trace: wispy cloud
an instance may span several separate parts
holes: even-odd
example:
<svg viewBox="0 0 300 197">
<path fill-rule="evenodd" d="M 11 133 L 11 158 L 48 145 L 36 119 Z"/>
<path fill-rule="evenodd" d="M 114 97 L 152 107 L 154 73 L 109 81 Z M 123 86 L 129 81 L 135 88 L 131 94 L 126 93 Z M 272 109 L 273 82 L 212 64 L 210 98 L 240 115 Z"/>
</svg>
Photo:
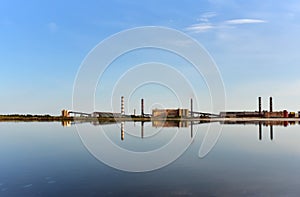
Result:
<svg viewBox="0 0 300 197">
<path fill-rule="evenodd" d="M 210 24 L 203 24 L 199 23 L 201 24 L 195 24 L 190 26 L 185 29 L 187 30 L 195 33 L 199 33 L 207 31 L 216 27 Z"/>
<path fill-rule="evenodd" d="M 198 33 L 205 32 L 216 27 L 216 26 L 211 23 L 210 21 L 213 17 L 217 16 L 217 13 L 215 12 L 207 12 L 205 13 L 204 13 L 196 20 L 200 22 L 196 24 L 194 24 L 186 28 L 186 30 L 191 32 Z"/>
<path fill-rule="evenodd" d="M 218 15 L 217 14 L 216 12 L 207 12 L 203 14 L 196 20 L 198 21 L 205 22 L 209 22 L 210 18 L 212 18 Z"/>
<path fill-rule="evenodd" d="M 199 33 L 206 32 L 210 30 L 214 29 L 231 28 L 236 26 L 237 25 L 248 24 L 267 23 L 267 21 L 266 20 L 258 19 L 246 18 L 234 19 L 217 22 L 213 22 L 210 20 L 217 16 L 217 13 L 213 12 L 207 12 L 203 14 L 196 20 L 200 22 L 196 24 L 193 24 L 187 27 L 186 30 L 192 33 Z"/>
<path fill-rule="evenodd" d="M 231 20 L 228 20 L 224 22 L 227 24 L 233 25 L 246 24 L 261 23 L 266 23 L 267 21 L 259 19 L 235 19 Z"/>
</svg>

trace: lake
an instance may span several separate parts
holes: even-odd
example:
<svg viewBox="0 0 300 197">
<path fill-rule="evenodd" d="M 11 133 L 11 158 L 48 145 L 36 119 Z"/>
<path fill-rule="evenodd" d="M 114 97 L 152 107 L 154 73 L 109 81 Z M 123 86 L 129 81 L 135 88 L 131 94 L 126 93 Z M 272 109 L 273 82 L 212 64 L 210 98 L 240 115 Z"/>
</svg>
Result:
<svg viewBox="0 0 300 197">
<path fill-rule="evenodd" d="M 69 127 L 63 127 L 59 122 L 0 122 L 0 196 L 121 196 L 264 196 L 299 196 L 300 192 L 300 128 L 298 123 L 294 125 L 287 124 L 270 126 L 262 125 L 259 133 L 259 126 L 255 124 L 222 124 L 218 123 L 202 124 L 194 123 L 192 130 L 190 124 L 169 123 L 165 124 L 147 122 L 143 123 L 133 122 L 104 124 L 78 123 Z M 103 139 L 104 137 L 121 150 L 127 150 L 132 153 L 150 153 L 161 148 L 165 148 L 170 144 L 174 147 L 169 153 L 164 151 L 165 160 L 157 161 L 148 160 L 139 162 L 139 160 L 131 160 L 131 156 L 122 155 L 117 158 L 113 157 L 118 153 L 111 152 L 110 156 L 101 155 L 103 151 L 110 153 Z M 206 132 L 215 132 L 210 143 L 217 139 L 216 144 L 212 144 L 211 149 L 207 149 L 205 155 L 199 156 L 199 150 L 203 143 L 206 135 L 212 135 Z M 123 163 L 131 165 L 125 167 L 127 171 L 121 170 Z M 129 168 L 133 171 L 142 171 L 146 167 L 148 172 L 130 172 Z M 221 133 L 216 131 L 222 126 Z M 170 157 L 175 161 L 167 161 Z M 101 153 L 94 152 L 97 148 Z M 151 167 L 158 168 L 151 171 Z M 103 161 L 98 159 L 103 156 Z M 165 162 L 164 166 L 158 166 Z"/>
</svg>

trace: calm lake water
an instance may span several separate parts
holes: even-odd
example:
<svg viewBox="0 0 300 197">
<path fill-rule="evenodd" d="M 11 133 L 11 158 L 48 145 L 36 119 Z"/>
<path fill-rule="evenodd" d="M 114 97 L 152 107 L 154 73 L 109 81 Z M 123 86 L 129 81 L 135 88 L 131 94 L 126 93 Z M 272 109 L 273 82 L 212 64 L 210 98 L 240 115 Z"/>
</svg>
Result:
<svg viewBox="0 0 300 197">
<path fill-rule="evenodd" d="M 90 153 L 83 143 L 74 125 L 70 127 L 62 127 L 60 123 L 0 123 L 0 196 L 134 196 L 270 196 L 300 196 L 300 128 L 298 124 L 286 127 L 280 126 L 273 126 L 273 141 L 271 138 L 270 127 L 262 126 L 261 141 L 258 125 L 224 125 L 217 143 L 203 159 L 199 157 L 199 150 L 207 131 L 208 127 L 219 127 L 221 123 L 194 125 L 192 133 L 190 127 L 170 127 L 160 128 L 145 122 L 143 130 L 140 123 L 127 122 L 123 125 L 125 130 L 124 137 L 122 137 L 121 124 L 93 125 L 89 123 L 79 124 L 82 128 L 98 130 L 105 133 L 108 138 L 117 145 L 125 149 L 138 152 L 152 151 L 167 144 L 174 136 L 178 132 L 192 139 L 192 143 L 180 157 L 169 165 L 154 171 L 136 173 L 123 171 L 111 167 L 98 160 L 94 155 Z M 94 135 L 95 140 L 100 136 Z"/>
</svg>

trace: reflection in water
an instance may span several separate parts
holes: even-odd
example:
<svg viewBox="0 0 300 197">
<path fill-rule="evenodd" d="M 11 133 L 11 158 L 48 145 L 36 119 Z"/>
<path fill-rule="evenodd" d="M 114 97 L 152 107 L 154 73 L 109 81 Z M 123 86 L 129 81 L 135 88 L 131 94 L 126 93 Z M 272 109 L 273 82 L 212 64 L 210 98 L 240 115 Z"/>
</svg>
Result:
<svg viewBox="0 0 300 197">
<path fill-rule="evenodd" d="M 299 180 L 300 146 L 299 142 L 300 136 L 298 123 L 294 126 L 288 122 L 289 128 L 280 127 L 286 123 L 273 125 L 273 129 L 265 127 L 266 123 L 258 122 L 252 125 L 238 125 L 224 126 L 220 141 L 209 154 L 209 157 L 200 160 L 197 156 L 207 126 L 195 121 L 189 123 L 192 128 L 167 128 L 151 139 L 146 139 L 148 133 L 157 131 L 159 129 L 152 128 L 150 123 L 144 123 L 144 140 L 141 140 L 141 128 L 138 127 L 137 131 L 133 137 L 127 135 L 124 130 L 133 128 L 133 122 L 120 123 L 95 127 L 89 123 L 77 125 L 93 136 L 93 140 L 101 145 L 98 134 L 103 132 L 99 128 L 103 126 L 103 131 L 114 142 L 122 148 L 133 151 L 140 152 L 155 150 L 169 142 L 175 132 L 184 133 L 182 136 L 190 139 L 190 135 L 194 135 L 195 140 L 182 156 L 171 164 L 161 169 L 145 173 L 131 173 L 119 171 L 109 167 L 102 162 L 98 161 L 85 150 L 76 132 L 76 127 L 64 128 L 59 124 L 48 123 L 44 124 L 33 123 L 17 124 L 5 123 L 1 124 L 1 153 L 4 157 L 0 163 L 0 196 L 38 196 L 42 193 L 46 196 L 62 195 L 67 196 L 74 193 L 74 187 L 79 196 L 95 195 L 102 196 L 106 195 L 115 196 L 129 195 L 134 196 L 167 196 L 182 195 L 205 196 L 299 196 L 300 191 Z M 126 135 L 123 142 L 120 138 L 123 132 Z M 259 141 L 258 131 L 261 139 L 264 137 L 263 141 Z M 218 122 L 210 126 L 219 126 Z M 125 161 L 128 157 L 119 157 Z M 269 143 L 272 137 L 274 143 Z M 140 121 L 135 124 L 140 126 Z M 43 161 L 41 167 L 41 157 Z M 121 127 L 125 129 L 120 131 Z"/>
<path fill-rule="evenodd" d="M 191 138 L 193 138 L 193 121 L 191 121 Z"/>
<path fill-rule="evenodd" d="M 152 126 L 155 127 L 176 127 L 180 128 L 183 127 L 187 127 L 189 126 L 189 122 L 187 121 L 167 121 L 156 120 L 152 121 Z"/>
<path fill-rule="evenodd" d="M 189 121 L 191 122 L 185 121 L 159 121 L 155 120 L 157 121 L 152 121 L 152 127 L 158 128 L 159 127 L 163 127 L 170 128 L 174 127 L 181 128 L 186 128 L 190 126 L 191 132 L 191 138 L 193 138 L 193 125 L 195 124 L 194 121 Z M 121 122 L 121 138 L 122 142 L 124 140 L 125 130 L 125 121 Z M 145 131 L 144 126 L 145 122 L 143 121 L 141 121 L 141 136 L 142 140 L 144 137 L 144 133 Z M 96 124 L 99 125 L 104 125 L 102 124 Z M 107 122 L 104 124 L 108 124 Z M 135 123 L 134 121 L 134 125 L 135 127 Z M 95 124 L 93 123 L 93 125 L 97 125 Z M 113 124 L 115 124 L 114 122 Z"/>
<path fill-rule="evenodd" d="M 65 120 L 61 121 L 62 126 L 65 127 L 70 127 L 71 125 L 71 121 L 63 121 Z"/>
<path fill-rule="evenodd" d="M 262 126 L 260 122 L 259 125 L 259 140 L 262 140 Z"/>
<path fill-rule="evenodd" d="M 269 125 L 278 126 L 282 126 L 286 127 L 290 125 L 300 124 L 300 121 L 289 121 L 283 120 L 285 121 L 279 120 L 275 120 L 275 119 L 273 120 L 256 120 L 250 121 L 252 120 L 232 120 L 218 121 L 222 124 L 234 124 L 251 125 L 255 125 L 260 124 L 264 126 L 271 126 Z"/>
<path fill-rule="evenodd" d="M 123 142 L 124 138 L 124 124 L 126 123 L 122 122 L 121 123 L 121 139 Z"/>
<path fill-rule="evenodd" d="M 141 138 L 145 137 L 144 136 L 144 121 L 142 121 L 141 124 Z"/>
<path fill-rule="evenodd" d="M 260 121 L 262 120 L 256 121 L 233 121 L 229 120 L 231 121 L 220 121 L 221 124 L 238 124 L 249 125 L 251 124 L 258 125 L 259 129 L 259 140 L 262 140 L 262 126 L 270 127 L 270 138 L 271 142 L 274 138 L 274 134 L 273 129 L 274 126 L 282 126 L 286 127 L 290 125 L 290 126 L 298 124 L 300 124 L 300 121 L 288 121 L 274 120 Z"/>
<path fill-rule="evenodd" d="M 273 140 L 273 125 L 270 125 L 270 139 Z"/>
<path fill-rule="evenodd" d="M 274 136 L 273 127 L 276 126 L 282 126 L 286 127 L 290 125 L 292 126 L 293 125 L 300 124 L 300 121 L 292 121 L 270 120 L 263 121 L 259 120 L 255 120 L 251 121 L 247 120 L 248 121 L 242 120 L 237 120 L 215 121 L 175 121 L 163 120 L 165 121 L 159 120 L 153 120 L 152 123 L 152 127 L 159 128 L 157 127 L 176 128 L 174 127 L 181 128 L 185 128 L 190 127 L 190 135 L 192 139 L 194 134 L 193 129 L 194 125 L 198 125 L 207 123 L 218 122 L 221 124 L 228 124 L 233 125 L 231 124 L 244 125 L 258 125 L 258 139 L 261 141 L 263 137 L 263 126 L 268 127 L 270 127 L 270 140 L 274 140 Z M 89 123 L 93 124 L 94 126 L 98 126 L 110 124 L 116 124 L 116 122 L 114 121 L 94 121 Z M 79 124 L 88 123 L 85 121 L 79 121 L 75 122 L 67 121 L 62 121 L 62 126 L 67 127 L 68 127 L 74 124 Z M 121 138 L 122 142 L 124 140 L 125 132 L 125 121 L 124 121 L 122 122 L 121 123 Z M 145 121 L 141 121 L 141 138 L 144 138 L 144 125 Z M 135 121 L 134 124 L 135 126 Z"/>
<path fill-rule="evenodd" d="M 259 140 L 262 140 L 262 124 L 260 121 L 259 126 Z M 272 124 L 268 126 L 270 126 L 270 139 L 273 140 L 273 125 Z"/>
</svg>

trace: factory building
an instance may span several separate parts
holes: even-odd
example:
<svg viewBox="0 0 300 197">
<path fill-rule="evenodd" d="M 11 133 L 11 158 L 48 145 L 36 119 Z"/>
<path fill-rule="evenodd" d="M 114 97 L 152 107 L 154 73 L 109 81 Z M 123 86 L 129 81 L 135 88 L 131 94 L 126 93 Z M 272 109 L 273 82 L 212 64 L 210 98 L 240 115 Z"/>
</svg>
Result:
<svg viewBox="0 0 300 197">
<path fill-rule="evenodd" d="M 260 113 L 258 112 L 243 111 L 241 112 L 220 112 L 220 117 L 223 118 L 235 118 L 250 117 L 260 117 Z"/>
<path fill-rule="evenodd" d="M 64 109 L 60 112 L 62 113 L 62 117 L 69 117 L 69 111 Z"/>
<path fill-rule="evenodd" d="M 117 113 L 105 112 L 93 112 L 92 115 L 92 117 L 103 118 L 119 118 L 123 117 L 121 113 Z"/>
<path fill-rule="evenodd" d="M 287 110 L 279 111 L 273 111 L 273 100 L 271 96 L 269 99 L 269 111 L 262 111 L 261 97 L 258 97 L 258 111 L 249 111 L 231 112 L 220 112 L 220 117 L 223 118 L 252 118 L 250 117 L 257 118 L 292 118 L 296 117 L 296 113 L 294 112 L 287 113 L 289 112 Z"/>
<path fill-rule="evenodd" d="M 288 118 L 289 116 L 288 111 L 286 110 L 282 111 L 270 112 L 264 111 L 263 113 L 263 117 L 266 118 Z"/>
<path fill-rule="evenodd" d="M 153 109 L 152 112 L 152 117 L 155 118 L 188 118 L 189 116 L 189 110 L 187 109 Z"/>
</svg>

